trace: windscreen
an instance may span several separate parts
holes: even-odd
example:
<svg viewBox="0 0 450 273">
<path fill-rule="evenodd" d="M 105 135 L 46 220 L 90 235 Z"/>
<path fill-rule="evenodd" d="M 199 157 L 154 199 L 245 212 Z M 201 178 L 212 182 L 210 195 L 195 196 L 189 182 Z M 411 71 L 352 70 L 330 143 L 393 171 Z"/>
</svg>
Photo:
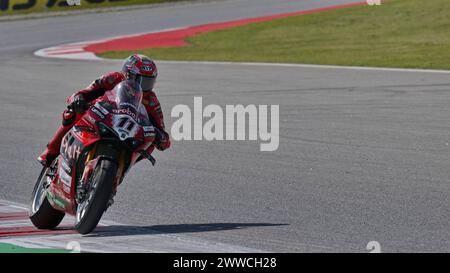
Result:
<svg viewBox="0 0 450 273">
<path fill-rule="evenodd" d="M 135 119 L 137 119 L 143 95 L 142 90 L 139 84 L 134 81 L 123 81 L 117 85 L 114 89 L 115 96 L 116 96 L 115 100 L 118 112 L 121 113 L 127 114 L 131 116 Z"/>
</svg>

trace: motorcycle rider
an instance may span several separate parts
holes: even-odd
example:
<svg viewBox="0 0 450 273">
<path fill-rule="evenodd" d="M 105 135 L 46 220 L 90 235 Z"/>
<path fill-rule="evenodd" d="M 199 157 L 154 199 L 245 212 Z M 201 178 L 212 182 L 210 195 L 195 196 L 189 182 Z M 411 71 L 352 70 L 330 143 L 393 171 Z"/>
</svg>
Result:
<svg viewBox="0 0 450 273">
<path fill-rule="evenodd" d="M 143 91 L 143 96 L 142 103 L 145 107 L 152 122 L 159 132 L 155 141 L 146 152 L 151 153 L 154 149 L 156 145 L 157 150 L 163 151 L 171 146 L 169 135 L 165 130 L 164 120 L 161 106 L 153 90 L 154 85 L 158 74 L 156 65 L 151 59 L 144 55 L 135 54 L 128 57 L 123 64 L 122 71 L 112 72 L 102 76 L 93 82 L 86 88 L 75 93 L 67 99 L 68 107 L 74 111 L 65 110 L 62 114 L 62 124 L 57 130 L 55 134 L 47 145 L 45 151 L 38 157 L 38 161 L 43 165 L 49 167 L 54 160 L 59 155 L 61 142 L 64 136 L 82 116 L 87 107 L 87 103 L 91 102 L 103 95 L 107 91 L 113 89 L 116 85 L 124 80 L 132 80 L 136 81 L 140 84 Z"/>
</svg>

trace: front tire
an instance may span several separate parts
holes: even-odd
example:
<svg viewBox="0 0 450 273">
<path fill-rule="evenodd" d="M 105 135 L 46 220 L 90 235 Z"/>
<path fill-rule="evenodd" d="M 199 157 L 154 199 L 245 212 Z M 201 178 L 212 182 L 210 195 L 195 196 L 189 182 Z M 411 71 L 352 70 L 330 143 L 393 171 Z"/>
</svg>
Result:
<svg viewBox="0 0 450 273">
<path fill-rule="evenodd" d="M 81 234 L 87 234 L 94 230 L 107 207 L 112 191 L 117 171 L 117 165 L 115 162 L 105 159 L 101 159 L 94 171 L 92 176 L 91 187 L 83 201 L 79 204 L 77 209 L 75 229 Z"/>
<path fill-rule="evenodd" d="M 44 167 L 41 172 L 36 183 L 32 194 L 32 198 L 30 207 L 29 212 L 29 217 L 34 226 L 40 229 L 52 229 L 58 226 L 64 217 L 65 213 L 61 211 L 57 210 L 53 208 L 48 200 L 46 195 L 48 186 L 50 185 L 52 178 L 48 176 L 49 168 Z"/>
</svg>

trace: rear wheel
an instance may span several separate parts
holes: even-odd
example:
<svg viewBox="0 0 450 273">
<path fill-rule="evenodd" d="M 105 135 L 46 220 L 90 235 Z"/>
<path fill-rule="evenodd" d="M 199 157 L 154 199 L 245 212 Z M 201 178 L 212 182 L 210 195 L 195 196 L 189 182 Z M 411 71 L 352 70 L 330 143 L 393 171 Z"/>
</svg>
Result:
<svg viewBox="0 0 450 273">
<path fill-rule="evenodd" d="M 117 164 L 111 160 L 105 159 L 100 159 L 100 161 L 97 165 L 93 173 L 89 191 L 80 203 L 77 208 L 75 229 L 82 234 L 88 234 L 96 227 L 108 205 L 112 191 L 115 178 L 117 171 Z"/>
<path fill-rule="evenodd" d="M 29 211 L 29 217 L 34 226 L 40 229 L 52 229 L 59 225 L 65 215 L 65 213 L 61 211 L 54 209 L 51 205 L 47 198 L 47 189 L 50 185 L 54 177 L 56 166 L 56 160 L 50 168 L 44 167 L 41 172 L 38 178 L 33 191 L 31 203 Z"/>
</svg>

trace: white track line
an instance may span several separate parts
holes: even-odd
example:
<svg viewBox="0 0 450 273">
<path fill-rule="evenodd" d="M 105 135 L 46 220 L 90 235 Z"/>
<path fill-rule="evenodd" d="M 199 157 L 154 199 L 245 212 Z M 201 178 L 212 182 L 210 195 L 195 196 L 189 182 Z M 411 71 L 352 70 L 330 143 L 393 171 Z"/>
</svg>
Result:
<svg viewBox="0 0 450 273">
<path fill-rule="evenodd" d="M 211 65 L 226 65 L 255 66 L 280 67 L 293 68 L 333 69 L 348 70 L 373 71 L 398 72 L 415 73 L 427 73 L 450 74 L 450 70 L 417 69 L 399 68 L 370 67 L 352 66 L 326 65 L 305 64 L 283 63 L 271 63 L 249 62 L 228 62 L 206 61 L 177 61 L 157 60 L 158 63 L 175 64 L 188 64 Z M 77 45 L 71 44 L 62 45 L 38 50 L 33 53 L 37 56 L 47 58 L 56 58 L 72 60 L 90 60 L 108 62 L 122 62 L 122 60 L 114 60 L 101 58 L 91 52 L 84 51 L 83 48 L 89 44 L 97 41 L 87 42 L 77 43 Z"/>
<path fill-rule="evenodd" d="M 392 68 L 376 67 L 370 67 L 350 66 L 328 65 L 301 64 L 285 63 L 270 63 L 248 62 L 226 62 L 204 61 L 165 61 L 158 61 L 159 63 L 176 64 L 191 64 L 214 65 L 231 65 L 254 66 L 284 67 L 305 68 L 330 69 L 337 69 L 360 70 L 385 71 L 392 72 L 403 72 L 436 73 L 450 74 L 450 70 L 443 70 L 421 69 Z"/>
<path fill-rule="evenodd" d="M 97 56 L 95 53 L 83 50 L 85 47 L 92 44 L 110 41 L 116 39 L 134 37 L 153 33 L 171 31 L 190 27 L 192 26 L 184 26 L 186 27 L 172 28 L 159 30 L 128 35 L 121 35 L 102 39 L 63 44 L 34 51 L 34 55 L 45 58 L 56 58 L 74 60 L 114 61 L 117 60 L 105 59 Z M 254 66 L 284 67 L 303 68 L 332 69 L 358 70 L 375 71 L 400 72 L 427 73 L 431 73 L 450 74 L 450 70 L 443 70 L 404 68 L 365 67 L 357 66 L 322 65 L 310 64 L 280 63 L 247 62 L 229 62 L 207 61 L 158 61 L 159 63 L 178 64 L 190 64 L 213 65 L 231 65 Z"/>
<path fill-rule="evenodd" d="M 51 248 L 66 249 L 68 242 L 77 242 L 81 247 L 81 251 L 86 252 L 251 252 L 249 253 L 268 252 L 263 250 L 205 240 L 183 235 L 172 234 L 153 230 L 149 227 L 129 226 L 111 221 L 102 221 L 99 225 L 101 228 L 88 235 L 73 234 L 29 235 L 5 237 L 0 237 L 0 243 L 10 243 L 24 247 L 43 248 Z M 28 209 L 23 205 L 7 201 L 0 200 L 0 213 L 13 212 L 21 212 Z M 27 219 L 20 219 L 16 220 L 8 220 L 0 221 L 0 228 L 27 227 L 32 226 L 31 222 Z M 66 217 L 63 221 L 62 225 L 73 225 L 73 217 Z"/>
<path fill-rule="evenodd" d="M 102 39 L 87 41 L 76 42 L 67 44 L 63 44 L 34 51 L 34 55 L 45 58 L 56 58 L 74 60 L 114 61 L 114 60 L 106 59 L 99 57 L 93 52 L 85 51 L 84 48 L 89 45 L 118 39 L 134 37 L 154 33 L 171 31 L 188 28 L 193 26 L 190 25 L 181 27 L 164 29 L 154 31 L 137 33 L 128 35 L 122 35 L 110 37 Z M 373 67 L 350 66 L 328 65 L 305 64 L 285 63 L 244 62 L 229 62 L 207 61 L 157 61 L 161 63 L 178 64 L 190 64 L 213 65 L 231 65 L 254 66 L 286 67 L 301 68 L 334 69 L 358 70 L 375 71 L 400 72 L 427 73 L 431 73 L 450 74 L 450 70 L 419 69 L 409 68 L 395 68 Z"/>
<path fill-rule="evenodd" d="M 203 65 L 222 65 L 226 66 L 230 65 L 245 66 L 260 66 L 275 67 L 298 68 L 328 69 L 362 70 L 365 71 L 375 71 L 396 72 L 429 73 L 446 74 L 450 74 L 450 70 L 442 70 L 420 69 L 389 68 L 379 67 L 369 67 L 349 66 L 327 65 L 302 64 L 284 63 L 268 63 L 246 62 L 227 62 L 205 61 L 180 61 L 158 60 L 154 60 L 158 63 L 163 64 L 186 64 L 190 65 L 194 64 Z M 98 61 L 107 62 L 118 63 L 122 63 L 124 60 L 112 59 L 106 59 L 98 57 Z"/>
<path fill-rule="evenodd" d="M 191 27 L 187 26 L 185 27 L 175 28 L 171 28 L 154 31 L 137 33 L 128 35 L 122 35 L 110 37 L 102 39 L 87 41 L 76 42 L 74 43 L 62 44 L 51 47 L 40 49 L 35 51 L 34 55 L 45 58 L 55 58 L 77 60 L 93 60 L 100 61 L 105 59 L 99 57 L 94 53 L 84 50 L 85 47 L 91 44 L 101 43 L 117 39 L 136 37 L 153 33 L 171 31 L 179 29 Z M 70 51 L 77 51 L 73 53 Z"/>
</svg>

